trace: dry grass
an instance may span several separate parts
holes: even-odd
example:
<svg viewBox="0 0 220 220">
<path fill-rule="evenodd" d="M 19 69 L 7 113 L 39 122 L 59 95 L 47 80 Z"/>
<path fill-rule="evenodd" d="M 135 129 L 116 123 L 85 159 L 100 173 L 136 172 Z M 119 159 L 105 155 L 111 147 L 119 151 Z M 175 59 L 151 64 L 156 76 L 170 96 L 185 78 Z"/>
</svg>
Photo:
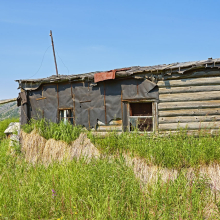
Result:
<svg viewBox="0 0 220 220">
<path fill-rule="evenodd" d="M 100 155 L 99 152 L 86 136 L 86 134 L 82 133 L 80 134 L 79 138 L 69 144 L 63 141 L 57 141 L 53 139 L 47 140 L 39 135 L 34 129 L 30 134 L 28 134 L 21 130 L 20 136 L 21 146 L 22 144 L 21 151 L 24 153 L 26 161 L 34 164 L 39 162 L 44 164 L 48 164 L 54 161 L 61 161 L 65 159 L 71 160 L 75 158 L 79 159 L 81 157 L 87 158 L 87 161 L 93 157 L 97 158 Z"/>
<path fill-rule="evenodd" d="M 55 161 L 71 160 L 74 158 L 78 159 L 82 157 L 87 159 L 88 163 L 91 158 L 98 158 L 101 156 L 99 151 L 91 142 L 87 137 L 86 133 L 81 133 L 79 138 L 69 144 L 63 141 L 57 141 L 53 139 L 45 140 L 47 139 L 41 137 L 35 130 L 28 134 L 21 130 L 20 137 L 22 147 L 21 149 L 25 156 L 26 161 L 34 164 L 39 162 L 47 165 Z M 127 154 L 122 154 L 125 161 L 128 166 L 132 166 L 136 177 L 140 179 L 142 183 L 147 184 L 156 182 L 159 176 L 163 182 L 167 182 L 169 180 L 175 180 L 178 176 L 178 170 L 165 168 L 154 165 L 149 165 L 144 158 L 137 157 L 133 157 Z M 186 168 L 181 170 L 181 172 L 184 170 L 186 176 L 189 180 L 195 177 L 195 173 L 207 178 L 210 179 L 210 186 L 212 190 L 220 191 L 220 166 L 217 164 L 213 164 L 209 165 L 203 165 L 198 168 Z M 111 158 L 109 155 L 109 161 Z"/>
</svg>

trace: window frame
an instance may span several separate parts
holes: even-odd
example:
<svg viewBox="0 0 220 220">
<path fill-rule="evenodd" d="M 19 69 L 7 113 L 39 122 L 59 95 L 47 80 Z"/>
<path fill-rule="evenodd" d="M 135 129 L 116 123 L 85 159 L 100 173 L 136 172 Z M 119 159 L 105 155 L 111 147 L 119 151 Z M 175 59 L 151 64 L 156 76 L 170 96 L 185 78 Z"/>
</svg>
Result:
<svg viewBox="0 0 220 220">
<path fill-rule="evenodd" d="M 131 131 L 130 122 L 130 118 L 152 118 L 153 126 L 153 130 L 151 131 L 137 131 L 141 133 L 147 132 L 148 133 L 156 132 L 158 127 L 158 100 L 152 99 L 154 100 L 150 99 L 152 100 L 135 100 L 129 101 L 127 102 L 128 106 L 127 111 L 128 118 L 127 116 L 128 122 L 128 131 L 130 132 L 134 132 L 132 131 Z M 130 108 L 131 110 L 130 104 L 133 103 L 150 103 L 148 102 L 152 103 L 152 116 L 130 116 Z"/>
<path fill-rule="evenodd" d="M 63 120 L 64 122 L 68 121 L 69 122 L 73 125 L 75 125 L 75 119 L 74 115 L 73 108 L 59 108 L 58 111 L 59 122 L 63 119 L 61 118 L 65 119 Z M 61 111 L 70 111 L 70 113 L 72 116 L 73 117 L 61 117 Z M 73 122 L 74 123 L 71 123 L 71 118 Z"/>
</svg>

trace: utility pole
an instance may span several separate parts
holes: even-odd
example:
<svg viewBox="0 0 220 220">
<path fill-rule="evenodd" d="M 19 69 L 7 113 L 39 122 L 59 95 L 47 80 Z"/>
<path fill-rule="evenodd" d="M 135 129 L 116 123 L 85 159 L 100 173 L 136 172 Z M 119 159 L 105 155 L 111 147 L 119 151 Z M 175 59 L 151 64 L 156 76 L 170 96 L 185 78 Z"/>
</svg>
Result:
<svg viewBox="0 0 220 220">
<path fill-rule="evenodd" d="M 56 59 L 55 52 L 53 39 L 52 32 L 50 29 L 50 34 L 49 34 L 51 37 L 52 46 L 53 50 L 54 59 L 56 71 L 56 75 L 58 76 L 58 71 Z"/>
</svg>

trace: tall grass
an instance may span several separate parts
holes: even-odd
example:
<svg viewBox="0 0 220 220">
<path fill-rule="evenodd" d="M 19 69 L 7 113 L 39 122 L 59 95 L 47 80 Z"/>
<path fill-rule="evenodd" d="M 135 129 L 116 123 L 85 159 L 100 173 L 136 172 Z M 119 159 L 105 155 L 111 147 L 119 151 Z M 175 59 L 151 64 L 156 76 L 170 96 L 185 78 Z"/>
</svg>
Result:
<svg viewBox="0 0 220 220">
<path fill-rule="evenodd" d="M 106 154 L 127 153 L 143 158 L 145 158 L 147 163 L 163 167 L 181 169 L 181 168 L 194 167 L 201 165 L 208 165 L 212 163 L 220 163 L 220 135 L 212 135 L 204 130 L 200 132 L 198 136 L 192 135 L 187 135 L 187 130 L 181 130 L 177 133 L 174 133 L 164 136 L 154 134 L 133 132 L 131 133 L 125 132 L 120 135 L 116 132 L 112 132 L 104 138 L 98 136 L 94 136 L 92 132 L 88 132 L 88 136 L 94 144 L 101 152 Z M 78 138 L 79 134 L 83 131 L 86 132 L 79 126 L 72 126 L 71 124 L 62 122 L 58 123 L 58 124 L 46 121 L 44 118 L 40 120 L 33 120 L 28 124 L 24 125 L 22 128 L 25 132 L 30 133 L 34 128 L 38 131 L 40 135 L 47 139 L 52 138 L 56 140 L 62 140 L 68 143 Z"/>
<path fill-rule="evenodd" d="M 68 163 L 64 162 L 60 164 L 54 163 L 47 168 L 41 165 L 35 166 L 25 163 L 21 156 L 13 157 L 7 154 L 8 146 L 8 141 L 5 140 L 0 143 L 0 177 L 1 181 L 0 188 L 0 218 L 3 219 L 72 219 L 203 219 L 207 215 L 206 210 L 206 206 L 212 204 L 212 195 L 208 186 L 207 180 L 197 176 L 189 181 L 182 172 L 175 181 L 162 182 L 160 178 L 157 184 L 149 184 L 145 190 L 139 181 L 135 177 L 131 168 L 127 168 L 122 158 L 114 159 L 110 162 L 106 159 L 91 161 L 88 165 L 84 160 L 74 161 Z"/>
<path fill-rule="evenodd" d="M 4 138 L 5 136 L 4 132 L 7 128 L 10 123 L 13 122 L 19 122 L 19 118 L 9 118 L 7 119 L 6 119 L 2 121 L 0 121 L 0 140 Z"/>
<path fill-rule="evenodd" d="M 62 121 L 59 123 L 54 123 L 50 121 L 48 121 L 44 119 L 37 120 L 31 119 L 29 123 L 22 126 L 22 128 L 26 133 L 30 133 L 32 130 L 36 129 L 40 135 L 46 139 L 48 139 L 52 138 L 56 140 L 62 140 L 68 143 L 69 143 L 77 139 L 82 131 L 82 127 L 80 126 L 74 126 L 68 122 L 64 122 Z"/>
<path fill-rule="evenodd" d="M 187 135 L 186 131 L 182 130 L 177 133 L 171 134 L 167 136 L 163 136 L 152 134 L 145 133 L 141 134 L 137 132 L 130 133 L 126 132 L 119 135 L 115 132 L 110 133 L 109 135 L 104 138 L 93 136 L 90 132 L 89 136 L 95 146 L 99 148 L 103 153 L 107 153 L 126 152 L 146 159 L 146 162 L 163 167 L 171 168 L 175 168 L 179 169 L 187 167 L 193 167 L 204 164 L 207 165 L 213 163 L 220 163 L 220 136 L 218 135 L 213 136 L 206 132 L 205 131 L 200 133 L 199 136 L 191 135 Z"/>
</svg>

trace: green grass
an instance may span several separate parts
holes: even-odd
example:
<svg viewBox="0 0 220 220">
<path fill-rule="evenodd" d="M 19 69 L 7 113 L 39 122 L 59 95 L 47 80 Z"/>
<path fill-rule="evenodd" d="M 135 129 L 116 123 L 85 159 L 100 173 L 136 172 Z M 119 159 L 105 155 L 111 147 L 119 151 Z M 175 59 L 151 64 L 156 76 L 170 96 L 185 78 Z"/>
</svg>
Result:
<svg viewBox="0 0 220 220">
<path fill-rule="evenodd" d="M 213 198 L 206 179 L 196 176 L 189 180 L 184 176 L 184 171 L 180 172 L 178 178 L 174 181 L 169 180 L 165 183 L 159 178 L 158 184 L 148 184 L 146 190 L 143 189 L 139 180 L 135 178 L 132 169 L 126 166 L 122 158 L 114 159 L 110 162 L 106 159 L 91 161 L 88 165 L 84 160 L 58 163 L 54 163 L 47 167 L 40 165 L 35 165 L 27 164 L 21 155 L 12 156 L 7 153 L 8 149 L 8 141 L 4 140 L 0 142 L 0 177 L 1 181 L 0 186 L 0 219 L 57 219 L 63 217 L 63 219 L 168 219 L 203 219 L 206 215 L 206 211 L 205 207 L 213 202 Z"/>
<path fill-rule="evenodd" d="M 208 132 L 201 132 L 199 136 L 191 135 L 187 135 L 185 130 L 175 134 L 171 134 L 167 136 L 160 136 L 154 134 L 150 135 L 146 133 L 140 134 L 137 132 L 130 133 L 126 132 L 119 135 L 115 132 L 112 133 L 104 138 L 93 136 L 90 132 L 89 137 L 97 148 L 104 153 L 111 154 L 126 152 L 139 157 L 145 158 L 147 163 L 163 167 L 179 169 L 189 167 L 195 167 L 201 165 L 207 165 L 213 163 L 220 163 L 220 135 L 211 136 Z"/>
<path fill-rule="evenodd" d="M 77 139 L 82 131 L 82 127 L 80 126 L 72 126 L 70 123 L 61 121 L 60 123 L 55 123 L 45 120 L 46 119 L 36 120 L 32 119 L 29 123 L 22 126 L 22 129 L 27 133 L 29 133 L 35 129 L 36 129 L 41 136 L 48 140 L 48 139 L 52 138 L 56 140 L 62 140 L 68 143 L 69 143 Z"/>
<path fill-rule="evenodd" d="M 161 136 L 154 134 L 131 132 L 133 133 L 125 132 L 119 135 L 114 131 L 104 138 L 98 136 L 94 136 L 92 132 L 88 132 L 88 136 L 97 148 L 104 154 L 116 154 L 125 152 L 145 159 L 147 163 L 163 167 L 180 169 L 190 167 L 196 167 L 202 165 L 208 165 L 212 163 L 220 163 L 220 136 L 218 135 L 213 136 L 204 130 L 200 132 L 199 136 L 191 135 L 187 135 L 187 130 L 180 130 L 179 133 L 176 133 L 165 136 Z M 37 121 L 33 120 L 28 124 L 23 126 L 22 129 L 29 134 L 34 128 L 38 131 L 40 135 L 47 139 L 52 138 L 56 140 L 62 140 L 68 143 L 77 139 L 79 135 L 82 131 L 87 132 L 79 126 L 73 126 L 68 123 L 61 122 L 57 124 L 42 119 Z"/>
<path fill-rule="evenodd" d="M 4 138 L 5 136 L 4 132 L 7 128 L 10 123 L 13 122 L 19 122 L 19 118 L 9 118 L 7 119 L 6 119 L 2 121 L 0 121 L 0 140 Z"/>
</svg>

